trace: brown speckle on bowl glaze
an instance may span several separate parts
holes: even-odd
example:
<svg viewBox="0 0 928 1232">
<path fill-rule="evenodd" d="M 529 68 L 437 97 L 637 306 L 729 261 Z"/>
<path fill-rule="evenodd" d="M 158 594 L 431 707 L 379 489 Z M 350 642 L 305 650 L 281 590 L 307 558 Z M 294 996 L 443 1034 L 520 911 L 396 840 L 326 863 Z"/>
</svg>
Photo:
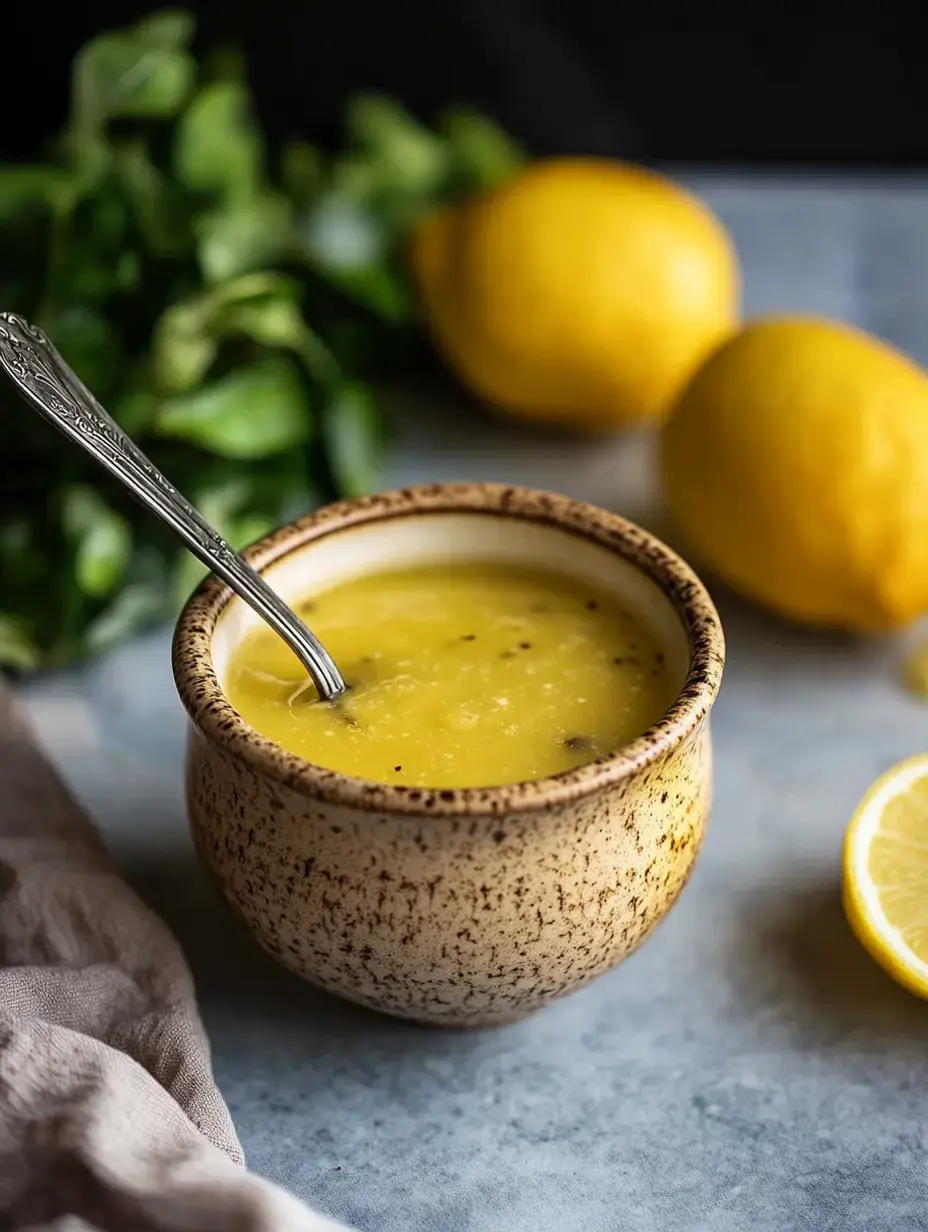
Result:
<svg viewBox="0 0 928 1232">
<path fill-rule="evenodd" d="M 231 594 L 217 579 L 208 579 L 184 609 L 174 639 L 174 676 L 192 723 L 188 754 L 188 809 L 196 848 L 228 900 L 266 949 L 298 973 L 339 995 L 395 1015 L 443 1025 L 483 1025 L 513 1020 L 594 979 L 632 951 L 668 911 L 689 875 L 705 830 L 712 787 L 708 714 L 720 684 L 725 649 L 717 615 L 702 585 L 683 562 L 647 532 L 609 513 L 553 494 L 496 485 L 437 485 L 335 504 L 270 536 L 248 551 L 250 562 L 261 570 L 311 540 L 370 521 L 438 512 L 470 512 L 531 519 L 592 539 L 636 564 L 663 589 L 680 616 L 691 646 L 690 669 L 679 698 L 659 723 L 619 752 L 548 780 L 486 789 L 428 790 L 365 782 L 308 764 L 261 737 L 240 718 L 222 694 L 212 663 L 211 636 Z"/>
</svg>

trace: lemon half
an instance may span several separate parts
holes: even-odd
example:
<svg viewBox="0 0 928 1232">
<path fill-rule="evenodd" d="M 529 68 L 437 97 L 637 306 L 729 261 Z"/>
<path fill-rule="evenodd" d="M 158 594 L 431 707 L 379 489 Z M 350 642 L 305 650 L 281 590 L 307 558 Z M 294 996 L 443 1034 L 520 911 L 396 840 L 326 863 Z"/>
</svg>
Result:
<svg viewBox="0 0 928 1232">
<path fill-rule="evenodd" d="M 920 755 L 899 763 L 879 778 L 871 787 L 852 818 L 846 834 L 843 861 L 843 894 L 845 910 L 851 927 L 863 945 L 892 978 L 918 996 L 928 999 L 928 755 Z"/>
</svg>

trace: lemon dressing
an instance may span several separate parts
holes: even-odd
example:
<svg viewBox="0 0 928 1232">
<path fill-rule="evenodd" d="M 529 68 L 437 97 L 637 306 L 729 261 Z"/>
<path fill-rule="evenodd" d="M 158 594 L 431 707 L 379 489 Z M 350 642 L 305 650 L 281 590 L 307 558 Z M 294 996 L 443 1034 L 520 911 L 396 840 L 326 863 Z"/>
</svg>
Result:
<svg viewBox="0 0 928 1232">
<path fill-rule="evenodd" d="M 658 721 L 681 686 L 653 632 L 639 614 L 607 594 L 572 578 L 533 569 L 475 562 L 449 567 L 429 565 L 367 575 L 337 585 L 297 607 L 332 654 L 350 686 L 346 699 L 335 705 L 320 702 L 295 657 L 269 629 L 254 629 L 234 652 L 226 687 L 230 702 L 256 731 L 311 763 L 370 781 L 421 787 L 490 786 L 542 778 L 570 770 L 619 749 Z"/>
</svg>

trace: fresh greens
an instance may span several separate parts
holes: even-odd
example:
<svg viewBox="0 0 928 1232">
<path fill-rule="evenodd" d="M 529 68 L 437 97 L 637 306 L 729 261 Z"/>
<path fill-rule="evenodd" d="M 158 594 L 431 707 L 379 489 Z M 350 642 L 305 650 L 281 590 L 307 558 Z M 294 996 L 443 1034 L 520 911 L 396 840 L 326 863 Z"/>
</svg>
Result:
<svg viewBox="0 0 928 1232">
<path fill-rule="evenodd" d="M 402 371 L 419 344 L 415 301 L 403 266 L 402 247 L 411 226 L 434 205 L 499 181 L 517 166 L 521 155 L 493 123 L 467 110 L 447 114 L 434 132 L 420 125 L 391 100 L 365 94 L 347 107 L 345 149 L 333 159 L 301 139 L 271 152 L 260 129 L 241 59 L 225 51 L 198 63 L 191 52 L 195 22 L 187 12 L 165 10 L 128 29 L 103 33 L 80 51 L 73 65 L 70 114 L 44 165 L 0 165 L 0 308 L 18 311 L 44 328 L 84 381 L 165 472 L 238 547 L 333 495 L 362 493 L 375 484 L 385 431 L 377 383 Z M 2 387 L 3 449 L 0 454 L 0 666 L 25 671 L 98 651 L 171 613 L 203 572 L 119 490 Z"/>
</svg>

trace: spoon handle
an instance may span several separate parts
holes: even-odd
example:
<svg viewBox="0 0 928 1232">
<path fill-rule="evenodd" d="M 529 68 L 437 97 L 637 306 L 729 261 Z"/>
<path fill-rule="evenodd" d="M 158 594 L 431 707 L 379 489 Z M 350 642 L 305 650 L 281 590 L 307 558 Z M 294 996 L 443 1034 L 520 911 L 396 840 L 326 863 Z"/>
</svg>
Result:
<svg viewBox="0 0 928 1232">
<path fill-rule="evenodd" d="M 346 691 L 340 672 L 320 642 L 270 587 L 162 475 L 81 382 L 43 332 L 14 313 L 0 312 L 0 365 L 22 395 L 44 419 L 71 440 L 120 481 L 136 499 L 168 526 L 197 558 L 220 578 L 284 639 L 308 671 L 322 698 L 330 700 Z"/>
</svg>

